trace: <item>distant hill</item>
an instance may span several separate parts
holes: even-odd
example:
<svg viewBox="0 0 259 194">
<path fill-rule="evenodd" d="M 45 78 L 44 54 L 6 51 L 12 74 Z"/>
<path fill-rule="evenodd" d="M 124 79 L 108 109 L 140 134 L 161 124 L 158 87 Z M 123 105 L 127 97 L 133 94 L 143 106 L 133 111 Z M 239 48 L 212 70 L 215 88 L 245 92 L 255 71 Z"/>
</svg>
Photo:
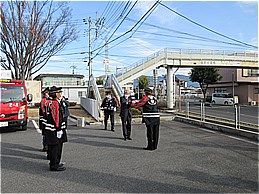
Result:
<svg viewBox="0 0 259 194">
<path fill-rule="evenodd" d="M 198 82 L 194 82 L 190 81 L 190 80 L 189 76 L 183 75 L 176 75 L 176 79 L 184 80 L 187 81 L 187 87 L 199 87 L 199 83 Z M 153 76 L 148 76 L 149 78 L 149 85 L 152 86 L 153 86 L 154 83 Z M 158 76 L 158 83 L 162 83 L 163 80 L 167 78 L 166 77 L 160 76 Z M 138 85 L 138 81 L 136 80 L 134 80 L 134 87 L 137 87 Z"/>
<path fill-rule="evenodd" d="M 190 80 L 189 76 L 183 75 L 176 75 L 176 76 L 178 79 L 187 81 L 187 87 L 199 87 L 199 83 L 198 82 L 194 82 L 190 81 Z"/>
</svg>

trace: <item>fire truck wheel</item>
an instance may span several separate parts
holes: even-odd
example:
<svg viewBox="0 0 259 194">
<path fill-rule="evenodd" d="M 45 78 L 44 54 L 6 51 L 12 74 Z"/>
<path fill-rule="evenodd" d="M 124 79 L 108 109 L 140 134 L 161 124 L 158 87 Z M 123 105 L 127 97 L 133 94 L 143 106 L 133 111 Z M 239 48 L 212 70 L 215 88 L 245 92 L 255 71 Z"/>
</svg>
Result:
<svg viewBox="0 0 259 194">
<path fill-rule="evenodd" d="M 21 126 L 21 130 L 23 131 L 27 130 L 27 125 L 23 125 L 25 126 Z"/>
<path fill-rule="evenodd" d="M 25 125 L 20 126 L 20 130 L 24 131 L 27 130 L 27 119 L 25 122 Z"/>
</svg>

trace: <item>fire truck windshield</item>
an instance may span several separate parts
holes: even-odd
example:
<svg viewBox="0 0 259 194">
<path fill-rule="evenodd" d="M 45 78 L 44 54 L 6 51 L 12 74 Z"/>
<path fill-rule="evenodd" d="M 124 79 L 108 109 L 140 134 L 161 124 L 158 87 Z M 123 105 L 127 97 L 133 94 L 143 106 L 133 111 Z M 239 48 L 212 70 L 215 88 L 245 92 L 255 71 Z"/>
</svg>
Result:
<svg viewBox="0 0 259 194">
<path fill-rule="evenodd" d="M 11 102 L 22 102 L 26 100 L 25 96 L 24 87 L 18 86 L 0 86 L 1 96 L 1 97 L 0 101 L 4 103 Z"/>
</svg>

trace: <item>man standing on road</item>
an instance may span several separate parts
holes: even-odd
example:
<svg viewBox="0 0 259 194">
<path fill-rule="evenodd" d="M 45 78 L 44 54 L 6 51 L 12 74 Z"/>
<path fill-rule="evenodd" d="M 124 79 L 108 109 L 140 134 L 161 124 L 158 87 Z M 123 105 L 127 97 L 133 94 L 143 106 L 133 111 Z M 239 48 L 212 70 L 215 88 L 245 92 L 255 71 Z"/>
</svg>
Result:
<svg viewBox="0 0 259 194">
<path fill-rule="evenodd" d="M 101 109 L 105 110 L 104 111 L 104 113 L 105 119 L 104 117 L 105 130 L 107 130 L 107 126 L 109 117 L 110 117 L 111 127 L 111 131 L 115 132 L 114 131 L 114 111 L 116 111 L 117 105 L 116 99 L 115 98 L 111 96 L 111 91 L 107 91 L 106 93 L 106 97 L 103 100 L 101 105 Z"/>
<path fill-rule="evenodd" d="M 132 99 L 129 94 L 129 90 L 125 89 L 124 94 L 124 95 L 120 97 L 120 103 L 121 107 L 120 111 L 120 115 L 122 123 L 122 129 L 124 140 L 125 142 L 128 138 L 128 140 L 132 140 L 130 136 L 131 136 L 131 130 L 132 112 L 131 108 L 132 100 Z"/>
<path fill-rule="evenodd" d="M 45 126 L 46 132 L 46 143 L 48 144 L 49 154 L 50 164 L 49 162 L 50 170 L 53 171 L 62 171 L 66 169 L 63 165 L 65 164 L 61 163 L 60 164 L 61 159 L 63 144 L 65 142 L 67 142 L 67 138 L 66 129 L 67 128 L 66 123 L 64 119 L 64 109 L 62 101 L 62 88 L 53 86 L 54 87 L 51 87 L 49 93 L 52 98 L 52 99 L 48 104 L 48 115 L 46 127 Z"/>
<path fill-rule="evenodd" d="M 142 120 L 142 122 L 146 124 L 147 132 L 147 137 L 148 143 L 147 147 L 146 147 L 142 149 L 149 150 L 153 150 L 157 149 L 159 135 L 160 115 L 159 115 L 157 107 L 157 101 L 156 97 L 152 94 L 152 90 L 149 88 L 145 88 L 144 90 L 145 96 L 137 103 L 133 105 L 136 107 L 143 107 Z"/>
</svg>

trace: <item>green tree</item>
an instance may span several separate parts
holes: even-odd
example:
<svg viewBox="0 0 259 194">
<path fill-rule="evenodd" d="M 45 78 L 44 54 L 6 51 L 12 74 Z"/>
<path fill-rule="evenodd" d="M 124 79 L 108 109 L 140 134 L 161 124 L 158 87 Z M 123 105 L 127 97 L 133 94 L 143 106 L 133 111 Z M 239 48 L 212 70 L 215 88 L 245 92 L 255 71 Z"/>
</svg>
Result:
<svg viewBox="0 0 259 194">
<path fill-rule="evenodd" d="M 7 63 L 1 63 L 1 68 L 12 71 L 12 77 L 16 79 L 28 80 L 34 74 L 44 67 L 50 58 L 56 54 L 61 50 L 69 43 L 76 40 L 78 32 L 77 33 L 76 25 L 72 23 L 71 10 L 67 2 L 56 2 L 52 0 L 40 1 L 35 0 L 33 1 L 24 1 L 15 0 L 11 1 L 2 1 L 0 8 L 0 18 L 1 22 L 0 25 L 1 29 L 0 33 L 1 43 L 1 51 L 5 57 Z"/>
<path fill-rule="evenodd" d="M 96 79 L 97 86 L 98 85 L 103 85 L 103 83 L 105 79 L 106 78 L 100 77 Z"/>
<path fill-rule="evenodd" d="M 139 80 L 139 88 L 142 89 L 143 89 L 149 85 L 149 81 L 148 76 L 144 76 L 144 75 L 140 77 Z"/>
<path fill-rule="evenodd" d="M 206 92 L 209 84 L 214 84 L 222 78 L 222 77 L 219 73 L 219 69 L 215 68 L 202 68 L 196 67 L 192 69 L 190 73 L 190 80 L 193 82 L 198 82 L 203 94 L 204 99 L 205 101 L 206 96 Z"/>
</svg>

